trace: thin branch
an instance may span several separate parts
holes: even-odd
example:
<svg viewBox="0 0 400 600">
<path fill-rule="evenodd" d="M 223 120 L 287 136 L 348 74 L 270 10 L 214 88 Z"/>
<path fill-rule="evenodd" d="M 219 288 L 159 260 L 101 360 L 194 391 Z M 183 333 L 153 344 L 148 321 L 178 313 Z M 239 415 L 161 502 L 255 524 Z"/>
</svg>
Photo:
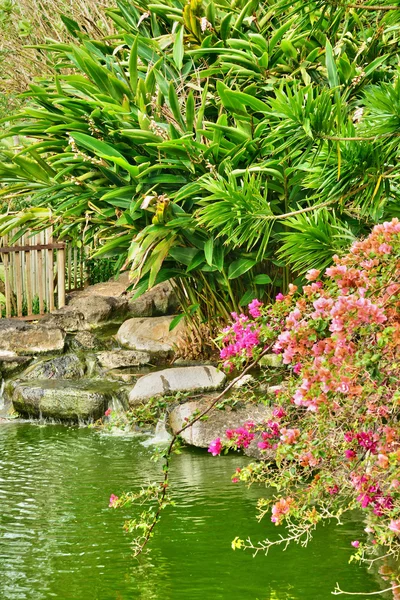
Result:
<svg viewBox="0 0 400 600">
<path fill-rule="evenodd" d="M 243 370 L 242 373 L 232 380 L 229 384 L 212 402 L 207 408 L 174 434 L 165 455 L 164 472 L 164 477 L 160 485 L 162 492 L 158 504 L 158 508 L 154 516 L 152 524 L 148 529 L 141 543 L 138 547 L 134 555 L 135 557 L 142 553 L 150 539 L 153 531 L 160 517 L 162 509 L 163 509 L 168 487 L 168 480 L 169 468 L 173 447 L 179 435 L 192 426 L 203 417 L 210 412 L 226 393 L 252 369 L 257 365 L 261 358 L 271 350 L 272 344 L 269 344 L 261 353 L 257 359 L 256 359 Z"/>
<path fill-rule="evenodd" d="M 337 582 L 335 590 L 332 593 L 332 595 L 342 595 L 342 594 L 354 596 L 367 596 L 380 595 L 386 592 L 389 592 L 394 590 L 400 588 L 400 585 L 393 586 L 389 588 L 382 590 L 374 592 L 367 593 L 363 592 L 348 592 L 341 590 L 338 583 Z"/>
</svg>

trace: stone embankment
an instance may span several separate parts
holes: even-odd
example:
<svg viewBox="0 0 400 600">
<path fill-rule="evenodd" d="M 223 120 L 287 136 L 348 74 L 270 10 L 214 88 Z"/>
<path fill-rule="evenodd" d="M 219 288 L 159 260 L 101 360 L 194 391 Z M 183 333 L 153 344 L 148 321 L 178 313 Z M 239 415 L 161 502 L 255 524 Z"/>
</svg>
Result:
<svg viewBox="0 0 400 600">
<path fill-rule="evenodd" d="M 66 307 L 56 311 L 34 324 L 16 320 L 0 320 L 0 376 L 4 383 L 3 401 L 23 416 L 78 422 L 94 421 L 103 416 L 107 408 L 117 404 L 125 409 L 146 403 L 155 396 L 172 396 L 178 392 L 189 394 L 171 402 L 168 412 L 167 426 L 172 433 L 177 433 L 194 412 L 203 411 L 226 383 L 226 376 L 212 364 L 190 364 L 183 367 L 175 355 L 177 345 L 185 343 L 186 326 L 182 320 L 171 331 L 170 326 L 179 308 L 171 283 L 164 282 L 135 300 L 127 290 L 129 282 L 125 276 L 119 280 L 93 286 L 72 295 Z M 240 403 L 233 407 L 228 406 L 223 410 L 213 410 L 211 418 L 197 422 L 181 435 L 188 444 L 205 448 L 217 437 L 223 437 L 226 429 L 238 427 L 245 421 L 262 422 L 270 417 L 270 408 L 260 403 Z M 267 367 L 277 367 L 277 356 L 272 356 L 264 362 Z M 257 457 L 257 449 L 248 448 L 249 453 Z M 254 379 L 246 377 L 245 384 L 254 383 Z"/>
</svg>

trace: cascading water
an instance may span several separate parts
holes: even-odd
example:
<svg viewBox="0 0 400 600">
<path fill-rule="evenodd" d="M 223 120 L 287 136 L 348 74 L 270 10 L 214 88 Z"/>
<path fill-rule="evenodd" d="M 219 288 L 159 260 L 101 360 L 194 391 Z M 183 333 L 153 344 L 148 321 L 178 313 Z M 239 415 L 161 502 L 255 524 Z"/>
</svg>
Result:
<svg viewBox="0 0 400 600">
<path fill-rule="evenodd" d="M 141 443 L 143 446 L 147 447 L 152 445 L 167 444 L 171 441 L 172 437 L 168 432 L 166 428 L 166 414 L 157 423 L 154 435 L 148 439 Z"/>
</svg>

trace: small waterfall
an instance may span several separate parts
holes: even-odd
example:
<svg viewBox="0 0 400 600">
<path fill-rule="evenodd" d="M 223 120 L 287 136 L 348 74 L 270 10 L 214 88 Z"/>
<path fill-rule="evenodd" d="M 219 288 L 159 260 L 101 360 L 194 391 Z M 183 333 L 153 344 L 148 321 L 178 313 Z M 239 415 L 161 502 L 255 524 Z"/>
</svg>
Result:
<svg viewBox="0 0 400 600">
<path fill-rule="evenodd" d="M 147 447 L 149 446 L 163 444 L 167 444 L 171 441 L 172 437 L 168 432 L 166 428 L 166 414 L 164 417 L 158 421 L 156 427 L 154 435 L 142 443 L 142 445 Z"/>
<path fill-rule="evenodd" d="M 111 402 L 109 405 L 109 407 L 112 411 L 118 413 L 116 414 L 126 413 L 126 408 L 128 407 L 124 406 L 124 402 L 118 396 L 114 395 L 113 396 Z"/>
</svg>

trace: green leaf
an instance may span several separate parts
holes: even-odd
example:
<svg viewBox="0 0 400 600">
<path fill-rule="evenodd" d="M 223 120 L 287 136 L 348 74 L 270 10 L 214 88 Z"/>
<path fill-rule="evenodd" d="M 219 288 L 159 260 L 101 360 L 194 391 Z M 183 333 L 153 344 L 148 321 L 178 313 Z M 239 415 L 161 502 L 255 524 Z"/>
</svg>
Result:
<svg viewBox="0 0 400 600">
<path fill-rule="evenodd" d="M 282 50 L 286 57 L 290 58 L 295 60 L 297 57 L 297 52 L 290 40 L 284 39 L 283 39 L 280 46 Z"/>
<path fill-rule="evenodd" d="M 268 284 L 272 283 L 272 280 L 270 276 L 266 274 L 261 274 L 256 276 L 255 276 L 253 281 L 254 281 L 255 284 L 260 285 Z"/>
<path fill-rule="evenodd" d="M 183 121 L 181 113 L 179 101 L 175 88 L 175 83 L 171 80 L 169 87 L 168 98 L 170 107 L 176 120 L 177 120 L 179 124 L 183 126 Z"/>
<path fill-rule="evenodd" d="M 71 132 L 71 136 L 76 142 L 94 153 L 99 157 L 104 159 L 109 160 L 125 169 L 134 177 L 138 177 L 140 171 L 138 167 L 130 164 L 123 155 L 108 144 L 95 138 L 79 132 Z"/>
<path fill-rule="evenodd" d="M 183 35 L 184 37 L 184 27 L 180 26 L 177 31 L 175 37 L 173 48 L 173 58 L 178 70 L 180 71 L 182 69 L 184 52 Z"/>
<path fill-rule="evenodd" d="M 177 315 L 172 319 L 170 324 L 169 327 L 169 331 L 171 331 L 184 319 L 185 315 L 184 313 Z"/>
<path fill-rule="evenodd" d="M 239 301 L 239 305 L 242 306 L 246 306 L 253 300 L 257 297 L 257 295 L 252 289 L 246 291 Z"/>
<path fill-rule="evenodd" d="M 331 45 L 328 39 L 326 41 L 326 64 L 328 75 L 328 81 L 331 88 L 335 88 L 339 86 L 339 79 L 336 64 L 334 59 L 333 50 Z"/>
<path fill-rule="evenodd" d="M 245 258 L 239 258 L 230 265 L 228 272 L 228 279 L 234 279 L 239 277 L 254 267 L 257 262 L 253 259 Z"/>
<path fill-rule="evenodd" d="M 213 266 L 213 256 L 214 242 L 213 238 L 211 238 L 205 243 L 204 248 L 204 252 L 206 260 L 209 266 Z"/>
<path fill-rule="evenodd" d="M 231 21 L 233 14 L 234 13 L 230 12 L 224 16 L 221 22 L 220 27 L 220 35 L 221 39 L 225 41 L 228 37 L 230 33 L 231 27 Z"/>
<path fill-rule="evenodd" d="M 186 127 L 187 131 L 192 131 L 193 129 L 195 117 L 195 104 L 193 92 L 194 91 L 190 90 L 186 103 Z"/>
<path fill-rule="evenodd" d="M 136 36 L 135 40 L 132 46 L 129 58 L 129 74 L 130 84 L 133 94 L 136 95 L 138 80 L 138 36 Z"/>
<path fill-rule="evenodd" d="M 189 266 L 198 251 L 196 248 L 174 247 L 176 248 L 171 248 L 169 254 L 173 258 L 184 265 Z"/>
</svg>

